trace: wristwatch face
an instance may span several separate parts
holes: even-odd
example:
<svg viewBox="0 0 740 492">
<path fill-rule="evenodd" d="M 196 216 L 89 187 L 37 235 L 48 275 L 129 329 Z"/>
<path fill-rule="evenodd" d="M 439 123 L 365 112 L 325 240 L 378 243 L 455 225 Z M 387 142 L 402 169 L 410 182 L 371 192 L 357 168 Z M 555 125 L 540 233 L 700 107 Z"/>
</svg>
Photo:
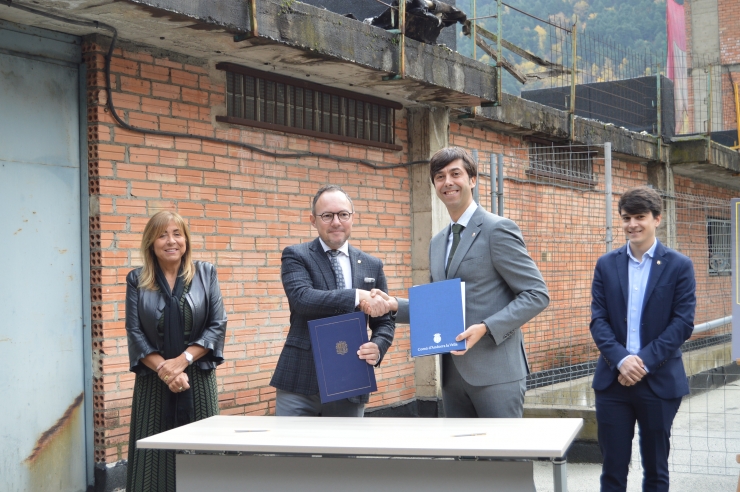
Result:
<svg viewBox="0 0 740 492">
<path fill-rule="evenodd" d="M 185 350 L 184 354 L 187 361 L 189 365 L 192 364 L 193 360 L 193 355 L 186 351 Z"/>
</svg>

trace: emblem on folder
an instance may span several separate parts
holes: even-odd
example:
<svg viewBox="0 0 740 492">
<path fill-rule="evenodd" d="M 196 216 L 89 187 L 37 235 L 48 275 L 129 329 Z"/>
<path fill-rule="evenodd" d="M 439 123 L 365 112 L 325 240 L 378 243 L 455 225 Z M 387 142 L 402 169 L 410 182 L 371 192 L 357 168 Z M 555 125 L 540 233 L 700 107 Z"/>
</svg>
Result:
<svg viewBox="0 0 740 492">
<path fill-rule="evenodd" d="M 345 355 L 348 351 L 348 346 L 346 342 L 347 341 L 340 341 L 336 343 L 336 353 L 339 355 Z"/>
<path fill-rule="evenodd" d="M 433 337 L 434 343 L 440 343 L 442 338 L 440 333 L 435 333 Z"/>
</svg>

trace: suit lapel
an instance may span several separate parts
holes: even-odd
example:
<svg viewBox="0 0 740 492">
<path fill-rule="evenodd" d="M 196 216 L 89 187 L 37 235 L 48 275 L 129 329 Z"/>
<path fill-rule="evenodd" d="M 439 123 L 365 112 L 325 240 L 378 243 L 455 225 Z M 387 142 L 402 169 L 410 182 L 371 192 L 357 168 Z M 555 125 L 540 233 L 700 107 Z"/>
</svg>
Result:
<svg viewBox="0 0 740 492">
<path fill-rule="evenodd" d="M 479 235 L 481 229 L 483 209 L 479 206 L 474 213 L 468 223 L 468 226 L 462 231 L 460 241 L 449 266 L 447 278 L 454 278 L 460 265 L 460 264 L 475 240 Z"/>
<path fill-rule="evenodd" d="M 430 249 L 430 268 L 431 276 L 433 281 L 445 280 L 445 258 L 447 239 L 450 233 L 450 227 L 449 225 L 432 238 Z"/>
<path fill-rule="evenodd" d="M 317 265 L 329 288 L 330 289 L 336 289 L 336 281 L 332 267 L 327 255 L 324 251 L 318 238 L 316 238 L 309 246 L 314 261 Z"/>
<path fill-rule="evenodd" d="M 662 244 L 658 241 L 652 262 L 645 293 L 643 300 L 642 311 L 643 311 L 661 276 L 668 266 L 665 257 L 666 251 Z"/>
<path fill-rule="evenodd" d="M 615 257 L 616 265 L 615 265 L 623 295 L 625 309 L 628 305 L 629 297 L 629 286 L 628 263 L 627 244 L 620 249 Z"/>
<path fill-rule="evenodd" d="M 352 288 L 357 289 L 364 289 L 364 284 L 365 270 L 364 266 L 361 262 L 360 254 L 359 250 L 349 245 L 348 249 L 350 261 L 352 282 L 353 282 Z"/>
</svg>

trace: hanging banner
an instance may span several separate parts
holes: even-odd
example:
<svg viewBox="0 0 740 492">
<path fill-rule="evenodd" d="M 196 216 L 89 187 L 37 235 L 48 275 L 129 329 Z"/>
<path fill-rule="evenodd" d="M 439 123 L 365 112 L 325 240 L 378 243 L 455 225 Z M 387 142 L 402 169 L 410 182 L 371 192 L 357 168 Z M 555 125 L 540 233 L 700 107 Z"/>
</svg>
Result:
<svg viewBox="0 0 740 492">
<path fill-rule="evenodd" d="M 740 357 L 740 287 L 738 283 L 740 279 L 738 275 L 738 268 L 740 249 L 740 238 L 738 235 L 740 232 L 738 221 L 740 218 L 740 199 L 731 199 L 731 256 L 732 278 L 732 359 L 737 361 Z"/>
</svg>

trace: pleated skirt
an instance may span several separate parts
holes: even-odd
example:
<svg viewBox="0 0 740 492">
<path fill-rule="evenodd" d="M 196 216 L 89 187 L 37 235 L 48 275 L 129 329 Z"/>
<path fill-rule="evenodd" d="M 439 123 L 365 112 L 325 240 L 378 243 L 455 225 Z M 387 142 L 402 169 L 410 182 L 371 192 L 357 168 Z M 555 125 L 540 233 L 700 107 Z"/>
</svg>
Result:
<svg viewBox="0 0 740 492">
<path fill-rule="evenodd" d="M 148 492 L 152 491 L 175 492 L 176 488 L 175 452 L 145 449 L 136 450 L 136 440 L 162 432 L 166 430 L 163 417 L 163 400 L 170 390 L 158 377 L 156 373 L 148 372 L 136 376 L 134 389 L 130 427 L 126 492 Z M 186 370 L 193 393 L 195 419 L 200 420 L 218 414 L 218 400 L 215 370 L 203 371 L 194 366 L 189 366 Z"/>
</svg>

